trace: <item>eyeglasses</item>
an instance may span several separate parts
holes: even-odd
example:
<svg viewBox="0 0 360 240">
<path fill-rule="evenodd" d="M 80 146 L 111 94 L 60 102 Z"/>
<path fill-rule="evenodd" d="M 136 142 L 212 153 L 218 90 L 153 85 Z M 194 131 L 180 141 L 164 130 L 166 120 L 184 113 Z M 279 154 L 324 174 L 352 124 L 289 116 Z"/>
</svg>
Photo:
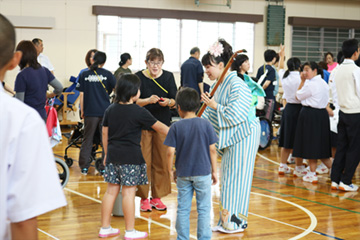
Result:
<svg viewBox="0 0 360 240">
<path fill-rule="evenodd" d="M 162 66 L 163 62 L 161 60 L 160 62 L 148 61 L 149 65 L 153 67 L 158 66 Z"/>
</svg>

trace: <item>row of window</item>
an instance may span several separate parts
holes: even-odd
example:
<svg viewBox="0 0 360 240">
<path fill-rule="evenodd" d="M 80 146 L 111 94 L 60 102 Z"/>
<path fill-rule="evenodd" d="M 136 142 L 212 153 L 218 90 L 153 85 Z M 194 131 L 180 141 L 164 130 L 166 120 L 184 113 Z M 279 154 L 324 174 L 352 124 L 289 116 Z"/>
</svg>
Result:
<svg viewBox="0 0 360 240">
<path fill-rule="evenodd" d="M 318 62 L 324 60 L 324 54 L 328 52 L 333 52 L 334 58 L 341 49 L 342 42 L 347 39 L 352 38 L 360 39 L 360 29 L 350 29 L 328 28 L 299 27 L 293 27 L 292 34 L 292 57 L 298 57 L 302 62 L 307 61 L 313 61 Z"/>
<path fill-rule="evenodd" d="M 200 48 L 201 55 L 205 54 L 210 46 L 219 38 L 223 38 L 232 45 L 234 51 L 242 49 L 246 49 L 250 60 L 251 72 L 253 68 L 254 44 L 254 24 L 242 22 L 229 23 L 200 21 L 196 20 L 184 20 L 166 18 L 156 19 L 132 18 L 126 18 L 115 16 L 103 16 L 99 15 L 97 32 L 98 36 L 97 42 L 99 50 L 106 52 L 108 59 L 106 65 L 107 70 L 115 71 L 118 67 L 119 57 L 122 53 L 127 52 L 132 56 L 133 63 L 130 68 L 133 70 L 142 70 L 145 66 L 145 62 L 146 52 L 153 47 L 159 48 L 163 51 L 165 60 L 163 68 L 170 71 L 179 72 L 181 64 L 189 57 L 189 53 L 192 48 L 196 46 Z M 296 57 L 300 58 L 302 62 L 307 61 L 323 61 L 325 52 L 331 52 L 336 56 L 341 47 L 343 41 L 350 38 L 355 38 L 360 39 L 360 29 L 319 28 L 309 27 L 292 27 L 292 57 Z"/>
<path fill-rule="evenodd" d="M 240 22 L 232 23 L 208 22 L 195 20 L 163 19 L 126 18 L 114 16 L 98 16 L 98 27 L 97 31 L 98 37 L 97 41 L 99 50 L 106 52 L 108 59 L 105 67 L 113 71 L 118 68 L 119 57 L 122 53 L 127 52 L 132 56 L 133 63 L 130 68 L 133 70 L 139 70 L 145 67 L 144 61 L 146 56 L 146 52 L 153 47 L 160 48 L 163 52 L 165 60 L 163 68 L 170 71 L 178 72 L 182 63 L 189 58 L 191 48 L 195 47 L 199 47 L 202 55 L 206 53 L 209 47 L 219 38 L 223 38 L 232 46 L 234 51 L 242 49 L 246 49 L 248 55 L 252 63 L 254 48 L 254 24 Z"/>
</svg>

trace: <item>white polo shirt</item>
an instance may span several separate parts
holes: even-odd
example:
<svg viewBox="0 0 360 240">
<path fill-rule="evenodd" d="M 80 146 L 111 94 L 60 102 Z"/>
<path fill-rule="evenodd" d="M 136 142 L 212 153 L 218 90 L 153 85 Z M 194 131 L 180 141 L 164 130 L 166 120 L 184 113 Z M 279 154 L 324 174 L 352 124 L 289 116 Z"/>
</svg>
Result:
<svg viewBox="0 0 360 240">
<path fill-rule="evenodd" d="M 6 94 L 3 89 L 2 84 L 0 84 L 0 239 L 10 239 L 10 233 L 9 222 L 20 222 L 37 216 L 66 205 L 66 200 L 59 179 L 52 150 L 48 138 L 44 122 L 36 111 L 18 100 Z"/>
<path fill-rule="evenodd" d="M 298 100 L 300 100 L 302 105 L 305 106 L 309 106 L 313 108 L 322 109 L 326 108 L 328 104 L 329 100 L 329 87 L 327 83 L 321 78 L 321 75 L 317 75 L 311 79 L 305 81 L 304 85 L 301 89 L 296 92 L 296 96 Z"/>
<path fill-rule="evenodd" d="M 54 71 L 55 69 L 51 62 L 50 62 L 49 58 L 41 53 L 40 53 L 38 57 L 37 58 L 38 62 L 44 67 L 45 67 L 50 71 Z"/>
<path fill-rule="evenodd" d="M 282 87 L 284 92 L 282 97 L 284 100 L 285 98 L 287 103 L 298 104 L 302 103 L 296 97 L 296 93 L 300 84 L 301 80 L 299 71 L 290 71 L 289 75 L 285 78 L 284 77 L 285 72 L 284 68 L 279 70 L 279 75 L 282 85 Z"/>
</svg>

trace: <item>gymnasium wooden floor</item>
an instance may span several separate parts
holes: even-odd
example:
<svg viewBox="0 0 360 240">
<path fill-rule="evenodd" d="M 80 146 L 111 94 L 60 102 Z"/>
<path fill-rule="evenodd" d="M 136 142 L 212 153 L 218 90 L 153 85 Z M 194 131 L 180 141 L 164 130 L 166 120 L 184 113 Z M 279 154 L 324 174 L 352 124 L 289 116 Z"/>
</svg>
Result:
<svg viewBox="0 0 360 240">
<path fill-rule="evenodd" d="M 213 239 L 360 239 L 360 193 L 344 192 L 330 190 L 329 174 L 320 175 L 318 184 L 305 183 L 300 178 L 295 178 L 291 175 L 279 176 L 277 172 L 280 156 L 276 139 L 269 148 L 258 153 L 256 161 L 250 202 L 248 227 L 244 233 L 234 234 L 213 233 Z M 87 176 L 82 176 L 76 160 L 70 170 L 70 179 L 64 190 L 68 203 L 65 207 L 38 217 L 39 239 L 98 239 L 98 233 L 100 225 L 100 216 L 101 200 L 106 188 L 103 178 L 91 167 Z M 177 195 L 176 185 L 172 183 L 172 193 L 163 199 L 168 208 L 165 212 L 155 211 L 146 214 L 138 211 L 135 225 L 137 230 L 146 231 L 150 234 L 148 239 L 176 239 L 175 223 L 177 203 L 176 199 Z M 212 223 L 216 225 L 219 215 L 219 185 L 212 186 Z M 112 227 L 120 228 L 121 234 L 110 239 L 124 239 L 124 217 L 112 217 Z M 191 213 L 190 239 L 196 239 L 196 206 L 194 198 Z M 68 140 L 64 137 L 63 142 L 54 148 L 54 153 L 63 156 Z M 71 148 L 68 155 L 77 160 L 79 149 Z M 357 169 L 353 182 L 360 185 L 360 173 Z M 220 158 L 218 164 L 220 167 Z"/>
</svg>

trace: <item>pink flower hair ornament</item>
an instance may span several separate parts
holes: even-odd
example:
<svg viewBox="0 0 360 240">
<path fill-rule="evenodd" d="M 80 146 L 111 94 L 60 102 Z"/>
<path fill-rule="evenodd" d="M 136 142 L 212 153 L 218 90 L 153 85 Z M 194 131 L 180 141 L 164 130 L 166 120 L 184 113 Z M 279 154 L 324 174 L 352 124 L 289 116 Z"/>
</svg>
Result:
<svg viewBox="0 0 360 240">
<path fill-rule="evenodd" d="M 220 42 L 216 42 L 209 48 L 208 52 L 215 57 L 218 57 L 222 55 L 220 54 L 222 54 L 224 50 L 223 46 Z"/>
</svg>

